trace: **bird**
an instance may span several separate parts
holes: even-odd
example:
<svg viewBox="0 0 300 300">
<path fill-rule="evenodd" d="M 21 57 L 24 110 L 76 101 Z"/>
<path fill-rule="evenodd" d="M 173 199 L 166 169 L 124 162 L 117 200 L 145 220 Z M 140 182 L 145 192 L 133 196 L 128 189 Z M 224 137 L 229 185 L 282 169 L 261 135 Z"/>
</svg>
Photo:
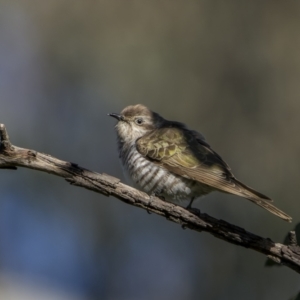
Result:
<svg viewBox="0 0 300 300">
<path fill-rule="evenodd" d="M 151 195 L 155 195 L 166 201 L 181 205 L 188 201 L 187 209 L 193 212 L 197 211 L 192 205 L 194 200 L 215 191 L 236 195 L 247 199 L 282 219 L 291 223 L 292 218 L 272 204 L 273 200 L 236 179 L 229 166 L 218 153 L 213 150 L 201 133 L 190 129 L 184 124 L 180 122 L 167 120 L 142 104 L 126 106 L 120 113 L 111 113 L 107 114 L 117 120 L 116 128 L 119 155 L 123 168 L 136 187 Z"/>
</svg>

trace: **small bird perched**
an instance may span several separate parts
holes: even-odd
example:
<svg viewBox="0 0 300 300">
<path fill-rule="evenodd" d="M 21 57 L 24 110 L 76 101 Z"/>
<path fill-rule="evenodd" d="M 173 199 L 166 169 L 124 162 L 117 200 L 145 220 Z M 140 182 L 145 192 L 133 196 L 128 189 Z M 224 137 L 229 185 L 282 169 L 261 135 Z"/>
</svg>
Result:
<svg viewBox="0 0 300 300">
<path fill-rule="evenodd" d="M 167 120 L 143 105 L 140 104 L 124 108 L 120 114 L 112 113 L 108 115 L 118 120 L 116 126 L 119 154 L 123 166 L 135 184 L 150 195 L 157 195 L 170 202 L 179 203 L 185 200 L 190 200 L 187 209 L 194 210 L 191 206 L 194 200 L 213 191 L 218 191 L 241 196 L 260 206 L 286 221 L 291 222 L 292 218 L 288 215 L 270 203 L 271 199 L 240 182 L 235 178 L 226 162 L 213 150 L 202 135 L 196 131 L 188 129 L 183 123 Z"/>
</svg>

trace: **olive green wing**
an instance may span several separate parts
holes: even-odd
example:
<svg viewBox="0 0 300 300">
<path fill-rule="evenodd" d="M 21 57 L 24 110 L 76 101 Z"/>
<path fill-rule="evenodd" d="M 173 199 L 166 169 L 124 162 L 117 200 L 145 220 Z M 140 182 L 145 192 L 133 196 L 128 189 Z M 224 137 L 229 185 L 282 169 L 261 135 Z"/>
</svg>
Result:
<svg viewBox="0 0 300 300">
<path fill-rule="evenodd" d="M 149 134 L 137 140 L 136 146 L 138 151 L 147 158 L 153 162 L 159 164 L 164 168 L 177 175 L 197 181 L 212 187 L 217 190 L 237 195 L 248 199 L 254 203 L 267 210 L 286 221 L 291 222 L 292 218 L 288 215 L 270 203 L 271 199 L 238 181 L 231 172 L 229 167 L 216 152 L 215 153 L 201 135 L 194 131 L 190 131 L 184 128 L 169 127 L 155 130 Z"/>
<path fill-rule="evenodd" d="M 247 198 L 251 200 L 256 200 L 261 199 L 271 201 L 268 197 L 258 192 L 238 181 L 231 172 L 229 167 L 215 151 L 214 152 L 202 136 L 195 131 L 191 131 L 183 128 L 175 128 L 169 127 L 157 129 L 149 134 L 139 139 L 136 143 L 137 150 L 144 156 L 155 163 L 159 164 L 166 169 L 180 176 L 194 180 L 212 187 L 217 190 L 233 194 Z"/>
</svg>

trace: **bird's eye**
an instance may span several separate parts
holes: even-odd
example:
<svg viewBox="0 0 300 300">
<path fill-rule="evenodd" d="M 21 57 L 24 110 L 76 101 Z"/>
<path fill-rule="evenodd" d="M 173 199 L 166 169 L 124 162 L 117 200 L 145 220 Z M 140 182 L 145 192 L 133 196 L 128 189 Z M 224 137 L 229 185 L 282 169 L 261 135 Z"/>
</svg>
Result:
<svg viewBox="0 0 300 300">
<path fill-rule="evenodd" d="M 143 123 L 143 119 L 142 118 L 139 118 L 135 119 L 135 122 L 137 125 L 141 125 Z"/>
</svg>

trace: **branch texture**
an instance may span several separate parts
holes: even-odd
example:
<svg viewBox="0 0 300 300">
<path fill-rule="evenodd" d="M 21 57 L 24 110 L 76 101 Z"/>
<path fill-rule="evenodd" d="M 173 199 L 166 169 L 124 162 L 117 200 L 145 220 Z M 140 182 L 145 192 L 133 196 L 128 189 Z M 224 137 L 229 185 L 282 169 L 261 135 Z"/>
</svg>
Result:
<svg viewBox="0 0 300 300">
<path fill-rule="evenodd" d="M 209 233 L 218 238 L 234 244 L 255 250 L 264 254 L 276 262 L 284 265 L 300 273 L 300 248 L 294 241 L 287 245 L 273 242 L 271 239 L 261 237 L 249 232 L 244 229 L 221 220 L 216 219 L 206 214 L 195 215 L 183 208 L 174 204 L 163 201 L 156 197 L 150 196 L 145 193 L 135 189 L 122 183 L 119 179 L 106 174 L 99 174 L 80 167 L 76 164 L 60 160 L 47 154 L 40 153 L 36 151 L 18 147 L 11 144 L 4 124 L 0 124 L 0 168 L 7 169 L 17 169 L 17 167 L 24 167 L 50 173 L 64 178 L 71 184 L 88 189 L 107 196 L 113 196 L 128 204 L 138 207 L 165 217 L 170 221 L 181 224 L 184 228 L 188 228 L 199 232 L 204 231 Z"/>
</svg>

